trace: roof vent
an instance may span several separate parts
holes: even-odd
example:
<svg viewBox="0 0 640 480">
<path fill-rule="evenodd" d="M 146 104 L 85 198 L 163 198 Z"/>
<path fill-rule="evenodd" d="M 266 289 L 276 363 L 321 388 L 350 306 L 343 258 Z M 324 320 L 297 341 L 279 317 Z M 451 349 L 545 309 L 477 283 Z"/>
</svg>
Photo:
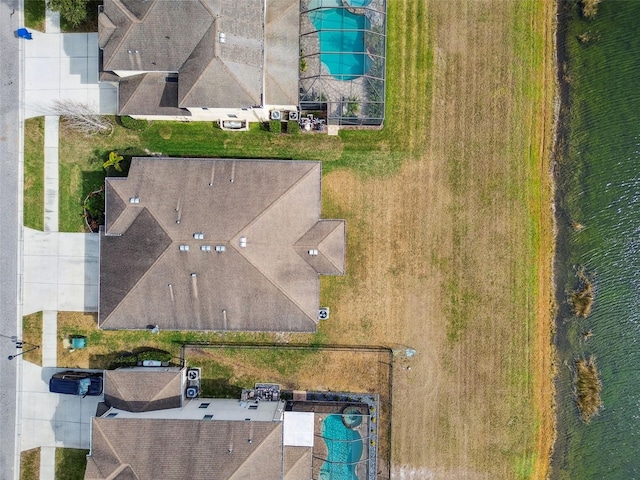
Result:
<svg viewBox="0 0 640 480">
<path fill-rule="evenodd" d="M 179 249 L 181 252 L 185 252 L 189 251 L 189 245 L 183 244 L 182 243 L 179 247 Z"/>
<path fill-rule="evenodd" d="M 201 232 L 197 232 L 193 234 L 193 238 L 197 240 L 203 240 L 204 238 L 204 234 Z"/>
<path fill-rule="evenodd" d="M 201 251 L 206 252 L 210 252 L 211 250 L 211 245 L 203 245 L 200 247 Z"/>
<path fill-rule="evenodd" d="M 317 249 L 311 249 L 307 251 L 310 256 L 317 256 L 319 252 L 318 251 Z"/>
<path fill-rule="evenodd" d="M 226 246 L 222 245 L 216 245 L 215 247 L 215 251 L 219 253 L 222 253 L 226 251 Z"/>
<path fill-rule="evenodd" d="M 247 244 L 247 240 L 246 237 L 240 237 L 239 242 L 239 246 L 242 248 L 246 248 Z"/>
<path fill-rule="evenodd" d="M 218 37 L 218 41 L 223 44 L 226 43 L 226 34 L 223 32 L 219 32 Z"/>
<path fill-rule="evenodd" d="M 138 196 L 134 196 L 129 199 L 129 202 L 132 204 L 139 204 L 140 202 L 140 198 Z"/>
</svg>

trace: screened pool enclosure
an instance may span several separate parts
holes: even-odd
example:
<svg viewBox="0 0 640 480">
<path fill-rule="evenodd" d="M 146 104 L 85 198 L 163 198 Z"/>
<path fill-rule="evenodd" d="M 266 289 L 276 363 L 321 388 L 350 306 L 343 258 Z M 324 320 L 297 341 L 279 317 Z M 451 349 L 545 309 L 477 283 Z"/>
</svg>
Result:
<svg viewBox="0 0 640 480">
<path fill-rule="evenodd" d="M 300 0 L 300 107 L 303 112 L 323 112 L 329 124 L 373 126 L 381 125 L 384 119 L 386 23 L 386 0 Z"/>
</svg>

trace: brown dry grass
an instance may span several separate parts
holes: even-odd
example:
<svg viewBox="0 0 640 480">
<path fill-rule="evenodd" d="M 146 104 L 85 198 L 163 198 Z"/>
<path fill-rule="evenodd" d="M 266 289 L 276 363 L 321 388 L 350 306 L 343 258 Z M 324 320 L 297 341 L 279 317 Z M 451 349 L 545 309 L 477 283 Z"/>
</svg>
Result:
<svg viewBox="0 0 640 480">
<path fill-rule="evenodd" d="M 324 178 L 325 215 L 347 217 L 350 255 L 345 279 L 323 279 L 323 303 L 332 306 L 331 328 L 324 331 L 333 342 L 347 337 L 359 342 L 415 347 L 419 353 L 410 362 L 412 370 L 396 371 L 393 416 L 393 463 L 396 478 L 545 478 L 553 438 L 551 344 L 552 295 L 550 286 L 553 243 L 549 159 L 553 100 L 552 30 L 553 6 L 536 6 L 531 2 L 428 2 L 424 19 L 414 20 L 415 10 L 407 4 L 397 23 L 415 28 L 396 49 L 412 52 L 411 38 L 421 28 L 433 31 L 434 64 L 429 78 L 417 79 L 414 63 L 409 57 L 402 76 L 416 82 L 432 82 L 431 118 L 425 143 L 417 136 L 405 140 L 423 147 L 419 160 L 403 164 L 397 176 L 364 180 L 346 170 L 334 171 Z"/>
<path fill-rule="evenodd" d="M 34 449 L 28 450 L 21 452 L 20 463 L 20 480 L 39 480 L 40 476 L 40 462 L 41 448 L 36 448 Z"/>
<path fill-rule="evenodd" d="M 24 360 L 28 361 L 37 365 L 42 365 L 42 352 L 41 347 L 32 351 L 32 346 L 38 346 L 42 344 L 43 314 L 42 312 L 37 312 L 23 317 L 22 325 L 23 329 L 22 335 L 22 339 L 25 343 L 23 351 L 27 352 L 23 355 Z"/>
</svg>

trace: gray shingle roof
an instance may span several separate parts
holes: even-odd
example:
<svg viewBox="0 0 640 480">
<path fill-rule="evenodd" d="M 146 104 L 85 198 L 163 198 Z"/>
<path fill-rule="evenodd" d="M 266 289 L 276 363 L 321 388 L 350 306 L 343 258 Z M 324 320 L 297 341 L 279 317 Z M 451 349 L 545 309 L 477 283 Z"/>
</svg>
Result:
<svg viewBox="0 0 640 480">
<path fill-rule="evenodd" d="M 106 329 L 145 328 L 149 324 L 158 324 L 161 329 L 189 330 L 316 331 L 319 294 L 319 274 L 344 274 L 345 224 L 340 220 L 320 220 L 321 163 L 316 162 L 202 159 L 133 158 L 128 178 L 108 178 L 106 184 L 106 227 L 101 236 L 100 305 L 99 326 Z M 216 246 L 224 246 L 224 253 L 215 252 Z M 201 233 L 204 239 L 194 239 L 194 233 Z M 180 245 L 189 246 L 189 251 L 181 251 Z M 309 255 L 309 250 L 318 250 L 318 255 Z M 136 196 L 140 203 L 129 203 Z M 207 245 L 212 251 L 202 251 Z"/>
<path fill-rule="evenodd" d="M 168 370 L 164 369 L 159 370 L 149 366 L 145 370 L 125 369 L 110 370 L 105 372 L 105 385 L 104 389 L 105 401 L 110 407 L 132 412 L 142 412 L 182 407 L 182 384 L 183 374 L 181 369 Z"/>
<path fill-rule="evenodd" d="M 171 106 L 183 108 L 195 107 L 220 108 L 249 107 L 263 104 L 264 40 L 264 3 L 256 0 L 236 0 L 229 2 L 214 0 L 150 0 L 143 2 L 136 0 L 105 0 L 103 12 L 99 16 L 99 44 L 103 51 L 101 68 L 105 71 L 140 73 L 151 72 L 178 72 L 178 98 Z M 130 91 L 120 97 L 120 114 L 172 114 L 138 111 L 145 106 L 144 101 L 129 104 L 133 81 L 128 79 Z M 290 34 L 280 47 L 285 45 L 296 60 L 288 59 L 289 64 L 295 63 L 293 73 L 289 72 L 285 90 L 297 90 L 297 46 L 290 47 Z M 158 82 L 144 81 L 135 85 L 151 91 L 164 88 Z M 298 21 L 289 15 L 285 18 L 297 28 Z M 147 94 L 154 99 L 163 96 L 156 92 Z"/>
<path fill-rule="evenodd" d="M 86 480 L 105 480 L 109 478 L 121 478 L 115 475 L 127 475 L 122 478 L 144 480 L 184 480 L 215 480 L 260 478 L 273 479 L 282 478 L 282 422 L 210 421 L 196 420 L 113 418 L 93 418 L 91 455 L 87 457 Z"/>
</svg>

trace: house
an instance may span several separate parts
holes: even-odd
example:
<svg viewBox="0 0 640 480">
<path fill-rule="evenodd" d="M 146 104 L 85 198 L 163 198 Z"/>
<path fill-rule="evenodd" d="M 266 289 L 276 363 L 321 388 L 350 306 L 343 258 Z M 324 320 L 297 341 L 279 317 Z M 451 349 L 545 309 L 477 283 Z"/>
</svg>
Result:
<svg viewBox="0 0 640 480">
<path fill-rule="evenodd" d="M 100 236 L 100 290 L 98 324 L 102 329 L 144 329 L 151 325 L 171 330 L 315 332 L 319 316 L 319 275 L 343 275 L 345 268 L 345 221 L 321 219 L 321 163 L 312 161 L 272 161 L 228 159 L 133 158 L 128 177 L 107 178 L 105 190 L 105 223 Z"/>
<path fill-rule="evenodd" d="M 253 121 L 265 120 L 271 108 L 298 109 L 299 3 L 288 0 L 236 0 L 232 1 L 216 0 L 105 0 L 98 19 L 100 80 L 117 83 L 119 87 L 118 114 L 142 117 L 189 117 L 193 119 L 229 119 Z"/>
<path fill-rule="evenodd" d="M 353 478 L 372 478 L 376 471 L 375 441 L 366 441 L 371 424 L 369 411 L 377 411 L 371 404 L 346 399 L 353 394 L 331 394 L 340 401 L 320 401 L 323 394 L 299 392 L 288 395 L 289 400 L 284 400 L 278 384 L 256 384 L 254 389 L 242 391 L 241 399 L 185 398 L 180 407 L 136 403 L 144 397 L 142 390 L 155 397 L 164 397 L 163 391 L 174 392 L 177 384 L 184 381 L 192 370 L 150 367 L 105 371 L 105 401 L 92 420 L 90 452 L 87 458 L 85 480 L 129 479 L 144 480 L 200 479 L 215 480 L 262 478 L 272 480 L 301 480 L 315 478 Z M 324 425 L 328 418 L 349 421 L 358 418 L 357 427 L 340 426 L 347 434 L 327 431 Z M 367 397 L 377 406 L 378 398 L 370 393 Z"/>
</svg>

